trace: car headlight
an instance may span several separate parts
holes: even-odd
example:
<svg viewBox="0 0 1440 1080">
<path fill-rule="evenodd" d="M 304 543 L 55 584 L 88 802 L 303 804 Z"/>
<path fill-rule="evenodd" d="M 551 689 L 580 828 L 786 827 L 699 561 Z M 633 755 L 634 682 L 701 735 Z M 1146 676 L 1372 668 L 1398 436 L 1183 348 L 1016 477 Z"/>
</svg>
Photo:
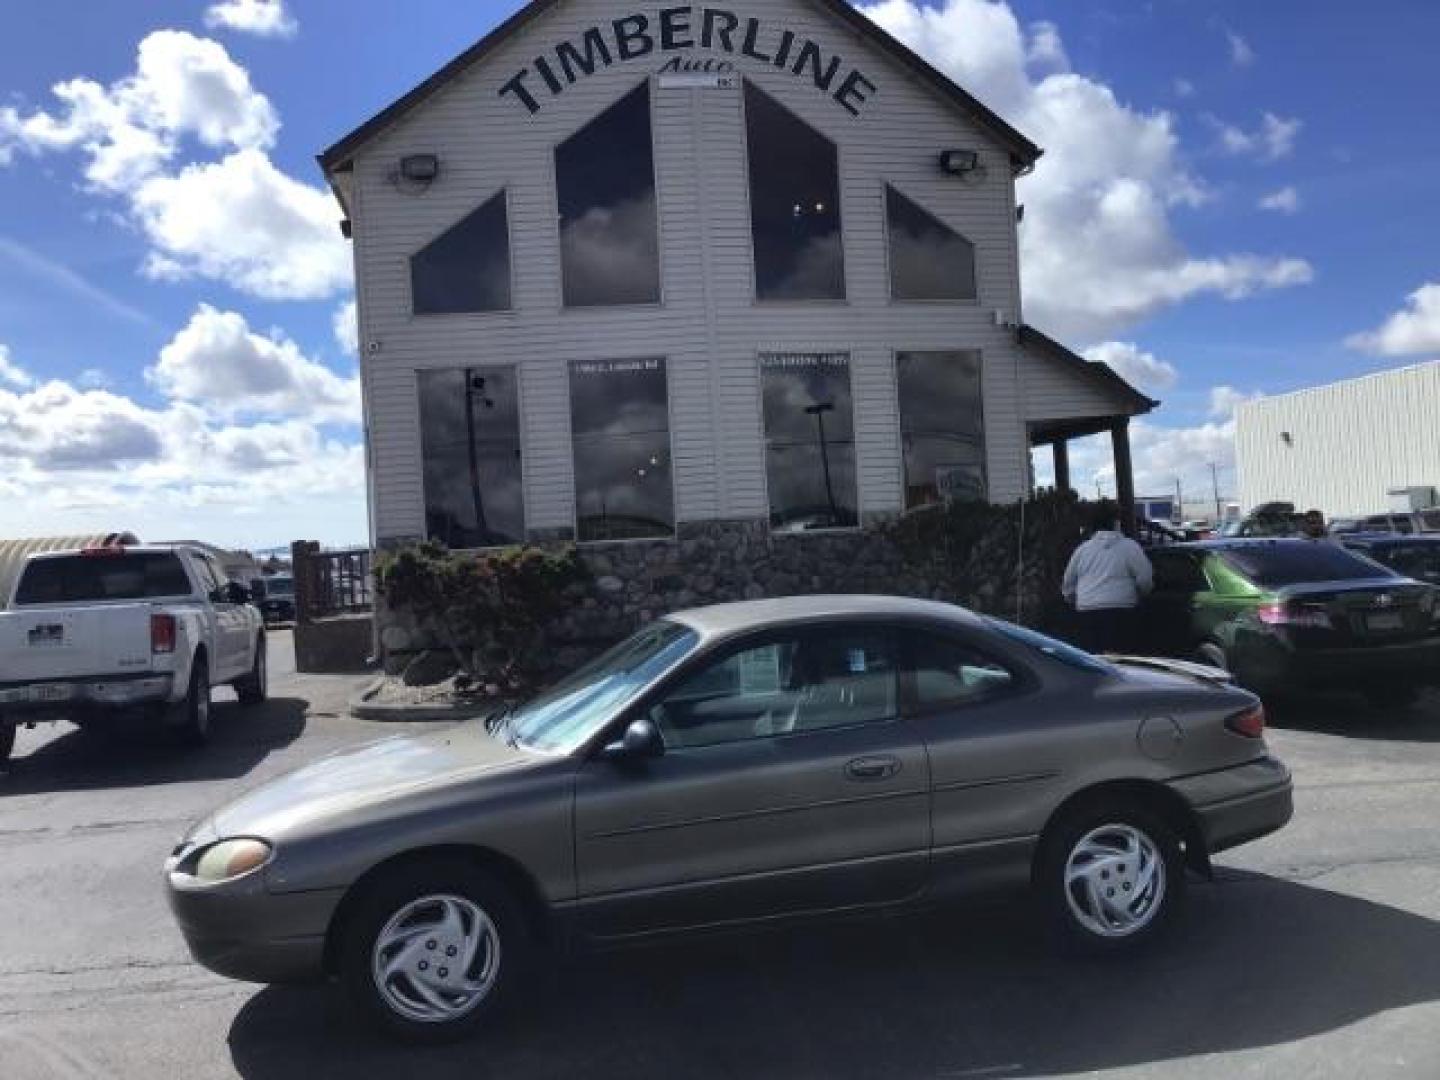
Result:
<svg viewBox="0 0 1440 1080">
<path fill-rule="evenodd" d="M 273 848 L 262 840 L 250 838 L 221 841 L 203 850 L 194 864 L 193 876 L 199 880 L 208 883 L 217 883 L 231 880 L 248 874 L 265 865 L 273 853 Z"/>
</svg>

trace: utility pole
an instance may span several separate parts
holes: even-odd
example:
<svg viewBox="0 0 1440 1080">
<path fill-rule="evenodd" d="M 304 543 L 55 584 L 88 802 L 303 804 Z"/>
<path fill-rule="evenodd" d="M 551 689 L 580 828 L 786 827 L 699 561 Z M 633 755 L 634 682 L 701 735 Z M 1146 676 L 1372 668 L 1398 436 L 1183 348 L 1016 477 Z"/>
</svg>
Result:
<svg viewBox="0 0 1440 1080">
<path fill-rule="evenodd" d="M 1185 521 L 1185 515 L 1182 483 L 1181 479 L 1178 475 L 1175 480 L 1176 490 L 1176 495 L 1175 518 L 1177 524 Z"/>
<path fill-rule="evenodd" d="M 1223 513 L 1218 476 L 1218 468 L 1217 464 L 1212 462 L 1210 468 L 1212 475 L 1212 480 L 1216 512 L 1216 521 L 1217 527 L 1223 520 Z"/>
</svg>

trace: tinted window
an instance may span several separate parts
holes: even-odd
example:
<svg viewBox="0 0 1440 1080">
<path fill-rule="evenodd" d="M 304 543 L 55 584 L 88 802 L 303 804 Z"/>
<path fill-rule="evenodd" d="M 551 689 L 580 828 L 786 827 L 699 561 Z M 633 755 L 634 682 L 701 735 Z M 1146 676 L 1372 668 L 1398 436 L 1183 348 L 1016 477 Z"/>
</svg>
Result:
<svg viewBox="0 0 1440 1080">
<path fill-rule="evenodd" d="M 511 730 L 518 741 L 545 751 L 568 751 L 582 744 L 631 702 L 647 686 L 684 658 L 697 645 L 699 635 L 684 626 L 663 620 L 650 625 L 518 709 L 511 719 Z"/>
<path fill-rule="evenodd" d="M 886 189 L 892 297 L 901 300 L 976 300 L 975 245 L 888 184 Z"/>
<path fill-rule="evenodd" d="M 897 360 L 897 376 L 904 457 L 907 509 L 947 500 L 983 501 L 986 497 L 985 443 L 980 353 L 973 351 L 899 353 Z"/>
<path fill-rule="evenodd" d="M 669 536 L 674 532 L 674 517 L 666 369 L 664 359 L 571 362 L 570 375 L 578 534 L 581 542 Z"/>
<path fill-rule="evenodd" d="M 893 641 L 882 631 L 837 629 L 779 636 L 765 644 L 735 652 L 689 678 L 657 705 L 652 714 L 669 748 L 691 748 L 802 733 L 891 719 L 896 715 L 897 687 Z"/>
<path fill-rule="evenodd" d="M 429 537 L 457 550 L 517 544 L 525 539 L 518 397 L 515 369 L 509 368 L 427 370 L 418 374 L 427 529 Z"/>
<path fill-rule="evenodd" d="M 1323 542 L 1261 544 L 1251 548 L 1224 551 L 1224 559 L 1252 581 L 1265 588 L 1280 588 L 1290 585 L 1364 579 L 1385 576 L 1384 569 L 1332 543 Z"/>
<path fill-rule="evenodd" d="M 26 565 L 14 600 L 17 605 L 39 605 L 88 601 L 135 600 L 192 595 L 192 587 L 178 556 L 171 552 L 82 555 L 35 560 Z"/>
<path fill-rule="evenodd" d="M 282 598 L 294 596 L 294 582 L 292 577 L 272 577 L 265 579 L 265 595 Z"/>
<path fill-rule="evenodd" d="M 1015 676 L 993 658 L 958 640 L 939 636 L 917 634 L 911 638 L 911 666 L 913 670 L 915 701 L 922 708 L 964 705 L 987 699 L 1006 692 L 1015 685 Z"/>
<path fill-rule="evenodd" d="M 846 296 L 838 172 L 838 154 L 834 144 L 747 81 L 745 91 L 753 243 L 757 297 L 762 300 L 842 299 Z"/>
<path fill-rule="evenodd" d="M 1157 592 L 1170 592 L 1193 593 L 1208 590 L 1209 584 L 1200 565 L 1194 557 L 1187 555 L 1166 555 L 1151 552 L 1150 556 L 1154 571 L 1154 587 Z"/>
<path fill-rule="evenodd" d="M 433 314 L 502 311 L 511 308 L 510 253 L 506 196 L 501 192 L 417 253 L 411 260 L 412 294 L 416 314 Z"/>
<path fill-rule="evenodd" d="M 827 528 L 852 527 L 858 525 L 854 430 L 849 360 L 845 354 L 769 354 L 761 357 L 762 389 L 771 525 L 782 532 Z"/>
<path fill-rule="evenodd" d="M 1114 670 L 1110 665 L 1072 646 L 1029 629 L 994 618 L 987 618 L 983 621 L 991 629 L 1037 653 L 1075 668 L 1101 674 L 1109 673 Z"/>
<path fill-rule="evenodd" d="M 1393 545 L 1361 552 L 1383 563 L 1397 572 L 1413 579 L 1432 584 L 1440 584 L 1440 544 Z"/>
<path fill-rule="evenodd" d="M 556 149 L 556 170 L 559 204 L 564 303 L 570 307 L 655 303 L 660 300 L 660 267 L 649 86 L 646 81 Z"/>
</svg>

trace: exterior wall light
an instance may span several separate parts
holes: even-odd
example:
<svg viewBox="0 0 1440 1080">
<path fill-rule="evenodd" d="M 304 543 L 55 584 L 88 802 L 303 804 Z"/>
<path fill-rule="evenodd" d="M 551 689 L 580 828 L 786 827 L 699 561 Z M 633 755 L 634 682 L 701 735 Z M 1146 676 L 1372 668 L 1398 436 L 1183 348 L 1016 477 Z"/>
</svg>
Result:
<svg viewBox="0 0 1440 1080">
<path fill-rule="evenodd" d="M 963 176 L 976 171 L 980 168 L 979 152 L 971 150 L 945 150 L 940 155 L 939 162 L 941 170 L 948 175 Z"/>
<path fill-rule="evenodd" d="M 403 185 L 410 189 L 426 190 L 438 180 L 440 173 L 440 164 L 438 156 L 433 154 L 415 154 L 402 157 L 397 168 L 391 175 L 390 179 L 397 187 Z"/>
</svg>

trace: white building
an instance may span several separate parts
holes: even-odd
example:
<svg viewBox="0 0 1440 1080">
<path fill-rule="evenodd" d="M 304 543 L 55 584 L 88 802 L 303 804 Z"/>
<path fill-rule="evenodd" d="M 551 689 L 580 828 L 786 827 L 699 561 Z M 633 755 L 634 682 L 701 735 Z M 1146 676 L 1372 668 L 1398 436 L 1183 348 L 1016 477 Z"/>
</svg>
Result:
<svg viewBox="0 0 1440 1080">
<path fill-rule="evenodd" d="M 1287 501 L 1303 508 L 1319 508 L 1332 517 L 1364 516 L 1390 510 L 1389 493 L 1402 488 L 1440 488 L 1440 362 L 1432 362 L 1245 404 L 1237 411 L 1237 450 L 1240 497 L 1246 509 L 1268 501 Z"/>
<path fill-rule="evenodd" d="M 377 545 L 429 535 L 461 548 L 565 537 L 585 542 L 681 536 L 692 525 L 767 522 L 776 534 L 845 529 L 945 497 L 1015 501 L 1029 492 L 1031 446 L 1055 444 L 1060 482 L 1067 482 L 1066 440 L 1107 431 L 1115 436 L 1123 494 L 1129 492 L 1128 419 L 1156 406 L 1103 365 L 1091 364 L 1022 323 L 1015 178 L 1037 165 L 1040 149 L 841 0 L 750 0 L 713 7 L 606 0 L 535 0 L 493 33 L 320 157 L 354 241 L 373 538 Z"/>
</svg>

